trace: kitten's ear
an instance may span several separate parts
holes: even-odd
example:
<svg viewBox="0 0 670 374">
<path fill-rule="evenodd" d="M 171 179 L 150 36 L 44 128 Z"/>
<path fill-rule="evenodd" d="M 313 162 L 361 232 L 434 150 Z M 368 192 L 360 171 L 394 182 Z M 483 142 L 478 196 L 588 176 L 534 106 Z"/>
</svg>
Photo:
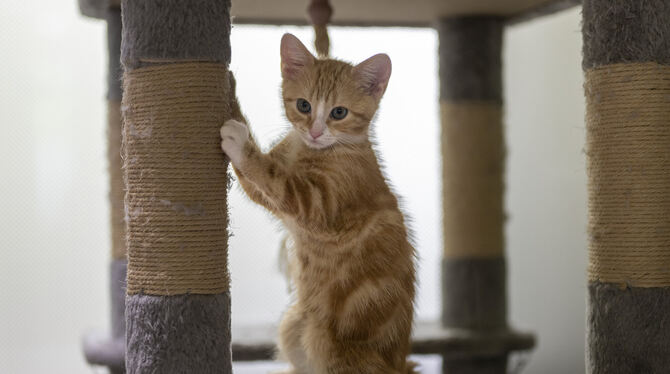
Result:
<svg viewBox="0 0 670 374">
<path fill-rule="evenodd" d="M 315 59 L 314 57 L 300 41 L 300 40 L 293 35 L 286 32 L 281 39 L 280 53 L 281 57 L 281 71 L 283 77 L 293 79 L 306 67 L 314 63 Z"/>
<path fill-rule="evenodd" d="M 360 63 L 353 68 L 354 77 L 359 83 L 365 92 L 377 99 L 381 98 L 386 89 L 391 73 L 392 68 L 391 61 L 388 55 L 384 54 L 377 54 Z"/>
</svg>

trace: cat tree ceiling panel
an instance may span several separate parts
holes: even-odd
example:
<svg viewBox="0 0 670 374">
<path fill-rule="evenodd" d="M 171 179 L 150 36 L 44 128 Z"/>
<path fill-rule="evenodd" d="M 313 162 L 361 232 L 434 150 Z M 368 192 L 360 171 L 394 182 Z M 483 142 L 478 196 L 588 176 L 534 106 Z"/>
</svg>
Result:
<svg viewBox="0 0 670 374">
<path fill-rule="evenodd" d="M 334 10 L 332 23 L 341 25 L 376 26 L 429 26 L 441 18 L 453 16 L 476 15 L 495 15 L 517 19 L 525 19 L 562 10 L 581 3 L 579 0 L 434 0 L 329 0 Z M 233 0 L 231 13 L 234 17 L 234 23 L 270 24 L 307 24 L 306 10 L 310 0 Z"/>
</svg>

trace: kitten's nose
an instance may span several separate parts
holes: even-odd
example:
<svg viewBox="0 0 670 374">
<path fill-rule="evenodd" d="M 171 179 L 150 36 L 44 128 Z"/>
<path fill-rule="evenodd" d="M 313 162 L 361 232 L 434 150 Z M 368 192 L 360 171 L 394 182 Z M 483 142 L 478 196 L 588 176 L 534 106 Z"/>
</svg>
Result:
<svg viewBox="0 0 670 374">
<path fill-rule="evenodd" d="M 324 131 L 320 129 L 315 129 L 313 126 L 309 131 L 309 133 L 313 139 L 317 139 L 318 138 L 322 135 Z"/>
</svg>

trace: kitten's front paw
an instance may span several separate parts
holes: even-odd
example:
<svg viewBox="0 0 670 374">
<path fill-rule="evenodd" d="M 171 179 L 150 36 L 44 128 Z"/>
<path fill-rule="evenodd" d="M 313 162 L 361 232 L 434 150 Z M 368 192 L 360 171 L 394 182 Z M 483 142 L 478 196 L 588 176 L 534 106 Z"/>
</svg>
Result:
<svg viewBox="0 0 670 374">
<path fill-rule="evenodd" d="M 235 167 L 240 169 L 243 157 L 243 150 L 245 145 L 249 138 L 249 131 L 246 124 L 232 119 L 225 122 L 220 131 L 222 140 L 221 145 L 222 150 L 226 153 Z"/>
</svg>

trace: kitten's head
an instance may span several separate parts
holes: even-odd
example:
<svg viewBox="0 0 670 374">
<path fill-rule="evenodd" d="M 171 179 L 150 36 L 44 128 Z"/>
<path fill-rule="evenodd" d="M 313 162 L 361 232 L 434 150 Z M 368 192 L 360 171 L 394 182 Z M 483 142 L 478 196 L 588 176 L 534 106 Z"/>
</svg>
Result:
<svg viewBox="0 0 670 374">
<path fill-rule="evenodd" d="M 329 147 L 335 144 L 354 144 L 367 140 L 369 125 L 377 109 L 381 98 L 387 86 L 391 71 L 391 62 L 387 54 L 377 54 L 355 66 L 344 62 L 330 59 L 316 59 L 296 37 L 286 33 L 281 40 L 281 68 L 283 80 L 282 91 L 286 115 L 305 143 L 311 148 L 320 149 Z"/>
</svg>

